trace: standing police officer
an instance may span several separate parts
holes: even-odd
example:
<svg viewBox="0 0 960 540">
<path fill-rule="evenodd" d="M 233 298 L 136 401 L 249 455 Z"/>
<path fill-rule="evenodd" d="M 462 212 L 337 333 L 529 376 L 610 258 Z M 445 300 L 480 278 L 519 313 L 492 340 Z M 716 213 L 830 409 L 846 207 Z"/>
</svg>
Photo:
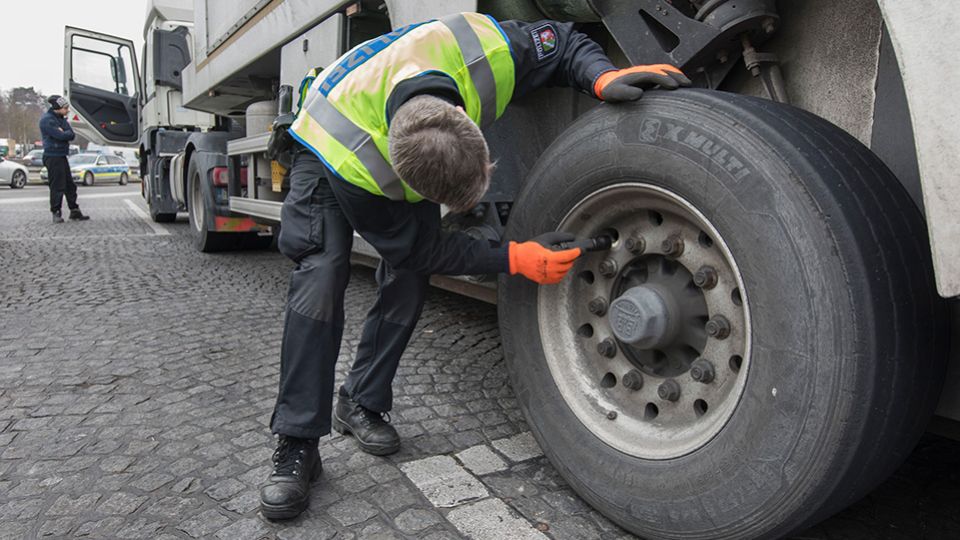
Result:
<svg viewBox="0 0 960 540">
<path fill-rule="evenodd" d="M 317 439 L 334 429 L 353 434 L 362 450 L 382 456 L 399 450 L 400 439 L 384 416 L 392 407 L 392 379 L 421 312 L 430 274 L 458 275 L 503 273 L 519 274 L 542 285 L 560 282 L 580 254 L 580 250 L 553 251 L 549 246 L 569 238 L 554 232 L 527 242 L 496 246 L 459 232 L 440 231 L 440 203 L 459 213 L 477 205 L 487 189 L 493 167 L 481 130 L 501 116 L 510 101 L 542 86 L 569 86 L 606 101 L 635 100 L 642 94 L 641 85 L 673 88 L 690 83 L 675 66 L 640 66 L 618 71 L 595 43 L 565 22 L 499 22 L 478 13 L 465 13 L 399 29 L 354 48 L 316 78 L 302 94 L 302 106 L 289 132 L 299 143 L 291 173 L 291 189 L 283 205 L 279 249 L 298 264 L 291 276 L 282 345 L 279 392 L 270 427 L 279 436 L 273 472 L 260 492 L 262 514 L 271 519 L 293 518 L 306 508 L 310 484 L 321 472 Z M 383 258 L 377 271 L 378 297 L 364 324 L 355 362 L 340 390 L 336 411 L 332 411 L 335 369 L 344 327 L 343 302 L 354 230 L 370 243 Z"/>
<path fill-rule="evenodd" d="M 53 223 L 64 223 L 61 213 L 62 200 L 65 194 L 70 213 L 69 220 L 86 220 L 90 218 L 82 214 L 77 203 L 77 188 L 73 180 L 68 160 L 70 141 L 74 141 L 75 135 L 66 118 L 69 111 L 69 103 L 61 96 L 54 95 L 47 98 L 51 108 L 41 117 L 39 125 L 43 143 L 43 163 L 48 172 L 50 196 L 50 205 Z"/>
</svg>

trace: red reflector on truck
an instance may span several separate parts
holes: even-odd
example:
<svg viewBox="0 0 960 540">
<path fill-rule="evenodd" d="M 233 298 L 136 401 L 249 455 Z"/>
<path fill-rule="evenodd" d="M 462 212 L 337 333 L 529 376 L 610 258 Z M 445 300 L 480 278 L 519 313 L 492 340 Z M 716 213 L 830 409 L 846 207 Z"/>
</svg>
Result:
<svg viewBox="0 0 960 540">
<path fill-rule="evenodd" d="M 215 187 L 227 187 L 229 179 L 229 171 L 227 167 L 215 167 L 212 171 L 212 182 Z M 247 168 L 243 167 L 240 171 L 240 183 L 242 187 L 246 187 L 247 179 Z"/>
</svg>

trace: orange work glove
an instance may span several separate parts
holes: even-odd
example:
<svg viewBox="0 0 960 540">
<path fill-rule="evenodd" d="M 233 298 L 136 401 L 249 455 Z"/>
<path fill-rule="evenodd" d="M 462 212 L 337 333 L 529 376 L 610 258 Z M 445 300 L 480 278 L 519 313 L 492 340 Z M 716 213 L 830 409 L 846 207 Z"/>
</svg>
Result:
<svg viewBox="0 0 960 540">
<path fill-rule="evenodd" d="M 657 85 L 666 89 L 675 89 L 679 86 L 690 86 L 691 82 L 678 68 L 667 64 L 657 64 L 655 65 L 642 65 L 624 69 L 605 72 L 598 77 L 594 85 L 594 94 L 599 98 L 607 102 L 615 102 L 634 101 L 640 99 L 643 93 L 642 87 L 650 87 Z"/>
<path fill-rule="evenodd" d="M 512 275 L 519 274 L 539 284 L 555 284 L 561 281 L 573 265 L 574 261 L 581 255 L 581 248 L 558 251 L 553 251 L 550 247 L 557 244 L 574 240 L 574 236 L 570 234 L 557 232 L 545 234 L 524 243 L 510 242 L 509 247 L 509 268 Z"/>
</svg>

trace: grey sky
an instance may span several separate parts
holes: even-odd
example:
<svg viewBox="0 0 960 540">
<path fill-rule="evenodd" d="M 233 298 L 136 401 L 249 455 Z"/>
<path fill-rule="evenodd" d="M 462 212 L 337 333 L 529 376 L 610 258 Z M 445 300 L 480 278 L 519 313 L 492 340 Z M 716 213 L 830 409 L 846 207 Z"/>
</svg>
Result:
<svg viewBox="0 0 960 540">
<path fill-rule="evenodd" d="M 0 48 L 4 59 L 0 66 L 0 89 L 5 90 L 19 86 L 32 86 L 45 94 L 61 94 L 63 90 L 63 28 L 68 25 L 131 39 L 136 44 L 137 62 L 141 62 L 142 36 L 147 0 L 59 0 L 29 1 L 1 0 L 0 5 Z"/>
</svg>

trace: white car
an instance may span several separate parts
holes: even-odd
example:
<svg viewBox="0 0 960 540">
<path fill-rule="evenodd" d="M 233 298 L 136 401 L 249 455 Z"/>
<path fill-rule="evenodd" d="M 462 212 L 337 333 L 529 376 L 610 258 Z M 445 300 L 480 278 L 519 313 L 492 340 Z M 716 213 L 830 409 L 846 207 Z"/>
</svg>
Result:
<svg viewBox="0 0 960 540">
<path fill-rule="evenodd" d="M 26 185 L 28 176 L 28 170 L 26 166 L 0 157 L 0 185 L 7 184 L 13 189 L 21 189 Z"/>
</svg>

